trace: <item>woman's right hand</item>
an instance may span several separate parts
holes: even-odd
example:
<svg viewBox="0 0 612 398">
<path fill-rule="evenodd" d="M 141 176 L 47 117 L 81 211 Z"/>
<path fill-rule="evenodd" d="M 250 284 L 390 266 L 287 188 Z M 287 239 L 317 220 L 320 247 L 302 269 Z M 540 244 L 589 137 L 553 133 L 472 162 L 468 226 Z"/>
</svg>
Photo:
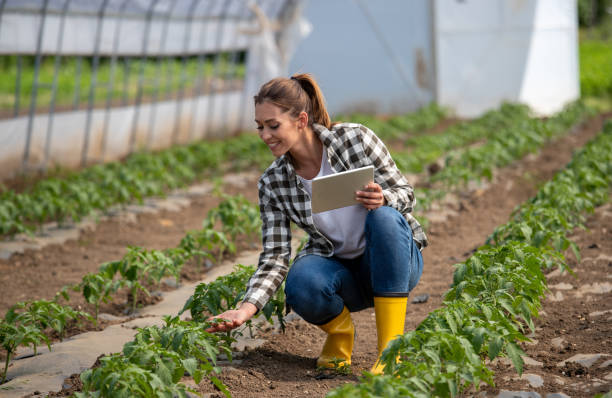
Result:
<svg viewBox="0 0 612 398">
<path fill-rule="evenodd" d="M 221 320 L 206 330 L 209 333 L 229 331 L 240 326 L 254 316 L 257 311 L 257 307 L 251 303 L 243 302 L 239 308 L 235 310 L 229 310 L 219 315 L 208 318 L 209 321 L 217 319 Z"/>
</svg>

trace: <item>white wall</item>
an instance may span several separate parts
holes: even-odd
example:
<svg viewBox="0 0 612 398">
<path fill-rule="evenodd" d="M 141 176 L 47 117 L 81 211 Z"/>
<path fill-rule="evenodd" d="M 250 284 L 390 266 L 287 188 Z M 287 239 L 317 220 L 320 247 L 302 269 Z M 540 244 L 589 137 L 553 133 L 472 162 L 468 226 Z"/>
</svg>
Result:
<svg viewBox="0 0 612 398">
<path fill-rule="evenodd" d="M 558 110 L 566 103 L 579 97 L 579 87 L 576 0 L 435 0 L 434 29 L 435 33 L 437 89 L 436 96 L 439 103 L 454 108 L 460 116 L 471 117 L 497 106 L 503 101 L 524 102 L 540 114 L 549 114 Z"/>
<path fill-rule="evenodd" d="M 178 117 L 178 130 L 176 143 L 188 143 L 190 139 L 219 138 L 228 132 L 234 132 L 242 121 L 241 105 L 243 101 L 243 93 L 239 91 L 230 91 L 209 96 L 186 98 L 179 105 L 175 100 L 151 104 L 142 104 L 137 114 L 134 106 L 111 108 L 108 114 L 108 125 L 105 148 L 102 147 L 106 113 L 105 109 L 96 109 L 92 111 L 89 143 L 87 152 L 89 161 L 109 161 L 121 159 L 129 153 L 131 136 L 136 118 L 135 148 L 161 149 L 171 145 Z M 87 111 L 79 111 L 58 113 L 53 117 L 50 150 L 49 166 L 58 165 L 65 167 L 80 167 L 82 149 L 84 142 Z M 26 143 L 27 116 L 0 121 L 0 179 L 12 176 L 21 166 Z M 37 114 L 33 120 L 29 167 L 36 168 L 43 162 L 45 155 L 45 146 L 49 122 L 49 114 Z"/>
<path fill-rule="evenodd" d="M 307 3 L 304 16 L 313 26 L 313 31 L 299 46 L 290 64 L 289 73 L 309 72 L 314 74 L 321 86 L 331 114 L 359 110 L 383 113 L 411 111 L 433 100 L 434 84 L 430 16 L 431 11 L 429 0 L 390 0 L 380 1 L 338 0 L 330 1 L 312 0 Z M 383 37 L 383 42 L 376 34 L 360 4 L 365 6 Z"/>
</svg>

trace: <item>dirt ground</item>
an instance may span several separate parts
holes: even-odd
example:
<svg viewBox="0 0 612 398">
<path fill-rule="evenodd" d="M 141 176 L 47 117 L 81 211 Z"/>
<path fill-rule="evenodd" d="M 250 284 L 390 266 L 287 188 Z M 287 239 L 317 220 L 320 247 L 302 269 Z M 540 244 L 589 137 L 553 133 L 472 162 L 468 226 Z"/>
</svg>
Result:
<svg viewBox="0 0 612 398">
<path fill-rule="evenodd" d="M 545 148 L 538 154 L 529 156 L 500 171 L 495 181 L 486 188 L 458 195 L 458 201 L 450 205 L 458 213 L 444 222 L 432 222 L 427 230 L 431 245 L 423 251 L 425 266 L 422 279 L 411 295 L 430 294 L 429 300 L 423 304 L 409 304 L 406 321 L 406 330 L 412 330 L 431 311 L 441 305 L 443 293 L 447 291 L 452 279 L 453 264 L 466 259 L 498 225 L 507 221 L 513 208 L 535 194 L 540 184 L 549 179 L 570 160 L 573 152 L 600 131 L 603 118 L 599 117 Z M 207 211 L 218 203 L 215 198 L 206 196 L 181 212 L 164 212 L 154 215 L 139 215 L 137 223 L 129 224 L 107 221 L 100 223 L 95 231 L 83 234 L 79 240 L 13 256 L 9 261 L 0 261 L 0 285 L 4 287 L 0 300 L 0 312 L 22 299 L 50 298 L 65 284 L 78 282 L 86 272 L 96 271 L 102 262 L 121 258 L 127 245 L 140 245 L 150 248 L 174 247 L 187 230 L 199 228 Z M 292 322 L 284 335 L 266 331 L 262 337 L 269 340 L 263 347 L 250 352 L 224 368 L 221 378 L 235 397 L 299 397 L 324 396 L 330 389 L 347 382 L 355 382 L 362 371 L 369 369 L 376 359 L 376 335 L 373 308 L 353 314 L 357 332 L 353 357 L 352 375 L 324 379 L 315 372 L 314 365 L 325 335 L 317 328 L 302 321 Z M 256 184 L 253 180 L 252 189 L 240 191 L 252 201 L 257 201 Z M 210 384 L 202 383 L 199 387 L 203 393 L 221 396 Z"/>
<path fill-rule="evenodd" d="M 461 195 L 456 207 L 460 214 L 442 223 L 432 223 L 428 230 L 430 245 L 423 252 L 425 266 L 421 280 L 411 295 L 430 294 L 429 300 L 423 304 L 409 304 L 406 321 L 405 330 L 412 330 L 433 310 L 441 305 L 443 294 L 447 291 L 452 280 L 453 264 L 464 260 L 482 244 L 495 227 L 507 221 L 513 208 L 535 194 L 539 185 L 549 179 L 570 160 L 574 150 L 582 146 L 601 129 L 601 118 L 543 149 L 538 155 L 530 156 L 500 171 L 496 182 L 484 190 L 478 190 L 468 195 Z M 376 334 L 373 309 L 366 309 L 352 315 L 357 330 L 352 362 L 352 375 L 323 379 L 315 370 L 315 362 L 324 341 L 324 333 L 314 326 L 302 321 L 291 323 L 285 334 L 265 333 L 262 337 L 269 340 L 263 347 L 249 353 L 234 364 L 225 368 L 220 378 L 229 388 L 233 397 L 303 397 L 324 396 L 330 389 L 348 382 L 355 382 L 362 371 L 369 370 L 376 359 Z M 202 392 L 221 397 L 210 384 L 204 382 L 199 385 Z"/>
<path fill-rule="evenodd" d="M 21 254 L 17 253 L 7 260 L 0 260 L 0 284 L 2 291 L 0 298 L 0 314 L 4 314 L 9 307 L 19 301 L 41 299 L 51 299 L 63 286 L 80 282 L 82 277 L 89 272 L 96 272 L 102 263 L 120 259 L 126 252 L 127 246 L 139 246 L 151 249 L 160 249 L 176 247 L 189 230 L 200 229 L 207 212 L 218 204 L 221 199 L 211 194 L 196 198 L 191 205 L 181 211 L 177 212 L 163 210 L 155 214 L 137 214 L 135 221 L 111 219 L 99 223 L 94 230 L 82 233 L 78 240 L 70 240 L 60 245 L 51 245 L 39 250 L 27 250 Z M 186 280 L 200 280 L 207 269 L 201 264 L 192 261 L 182 270 L 182 277 Z M 113 302 L 102 305 L 100 311 L 120 315 L 124 307 L 125 298 L 121 295 Z M 252 203 L 257 203 L 257 189 L 242 190 L 227 184 L 223 189 L 225 193 L 234 195 L 240 193 L 244 194 Z M 74 307 L 80 305 L 88 310 L 92 311 L 79 294 L 73 292 L 70 303 Z M 248 182 L 248 186 L 256 188 L 256 178 Z"/>
<path fill-rule="evenodd" d="M 572 238 L 580 247 L 581 261 L 577 262 L 574 256 L 568 252 L 569 265 L 575 271 L 575 275 L 553 271 L 547 275 L 548 285 L 551 290 L 543 304 L 540 318 L 535 322 L 536 330 L 531 343 L 522 345 L 527 356 L 537 362 L 527 362 L 524 373 L 541 377 L 543 383 L 542 387 L 533 388 L 525 378 L 520 379 L 512 367 L 504 361 L 497 361 L 493 369 L 496 375 L 495 380 L 497 388 L 487 390 L 495 393 L 501 389 L 514 391 L 521 390 L 535 391 L 542 394 L 562 391 L 572 397 L 591 397 L 598 393 L 605 393 L 612 390 L 612 324 L 612 204 L 608 203 L 597 210 L 586 223 L 587 230 L 578 230 Z M 593 357 L 593 365 L 561 362 L 578 354 L 604 354 L 598 358 Z"/>
</svg>

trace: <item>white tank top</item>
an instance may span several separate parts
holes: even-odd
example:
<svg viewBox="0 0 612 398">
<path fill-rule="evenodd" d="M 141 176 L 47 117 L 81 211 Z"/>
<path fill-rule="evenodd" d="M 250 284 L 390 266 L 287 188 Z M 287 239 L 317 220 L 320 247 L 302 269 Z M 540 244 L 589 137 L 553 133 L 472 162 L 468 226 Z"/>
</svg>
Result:
<svg viewBox="0 0 612 398">
<path fill-rule="evenodd" d="M 362 204 L 355 205 L 319 213 L 313 214 L 313 219 L 316 229 L 331 241 L 334 246 L 334 255 L 341 258 L 351 259 L 357 257 L 363 253 L 365 248 L 365 220 L 368 211 Z M 324 146 L 322 160 L 319 172 L 316 177 L 320 177 L 335 174 L 331 166 Z M 312 180 L 305 179 L 298 175 L 298 177 L 303 184 L 310 196 L 312 196 Z"/>
</svg>

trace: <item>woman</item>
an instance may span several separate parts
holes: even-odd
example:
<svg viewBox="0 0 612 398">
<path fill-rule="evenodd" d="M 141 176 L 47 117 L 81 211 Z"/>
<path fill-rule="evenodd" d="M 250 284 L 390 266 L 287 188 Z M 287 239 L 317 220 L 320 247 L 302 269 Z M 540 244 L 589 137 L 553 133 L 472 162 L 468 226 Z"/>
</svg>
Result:
<svg viewBox="0 0 612 398">
<path fill-rule="evenodd" d="M 289 78 L 276 78 L 263 85 L 255 98 L 255 118 L 261 138 L 277 158 L 261 177 L 258 183 L 263 245 L 257 270 L 249 281 L 247 292 L 239 308 L 225 312 L 216 317 L 224 320 L 208 331 L 227 331 L 242 325 L 262 308 L 286 278 L 285 290 L 287 304 L 305 320 L 320 327 L 328 334 L 316 366 L 333 367 L 335 363 L 350 364 L 355 330 L 349 313 L 375 306 L 379 357 L 389 341 L 403 332 L 408 294 L 419 281 L 423 265 L 420 250 L 427 245 L 427 240 L 419 224 L 411 214 L 415 201 L 412 188 L 398 170 L 383 143 L 370 129 L 358 124 L 346 123 L 332 124 L 325 107 L 322 94 L 315 80 L 308 74 L 299 74 Z M 311 213 L 311 179 L 369 165 L 374 165 L 374 180 L 354 195 L 360 204 L 316 214 Z M 308 242 L 289 268 L 291 249 L 291 220 L 309 234 Z M 382 365 L 377 361 L 371 371 L 381 373 Z"/>
</svg>

